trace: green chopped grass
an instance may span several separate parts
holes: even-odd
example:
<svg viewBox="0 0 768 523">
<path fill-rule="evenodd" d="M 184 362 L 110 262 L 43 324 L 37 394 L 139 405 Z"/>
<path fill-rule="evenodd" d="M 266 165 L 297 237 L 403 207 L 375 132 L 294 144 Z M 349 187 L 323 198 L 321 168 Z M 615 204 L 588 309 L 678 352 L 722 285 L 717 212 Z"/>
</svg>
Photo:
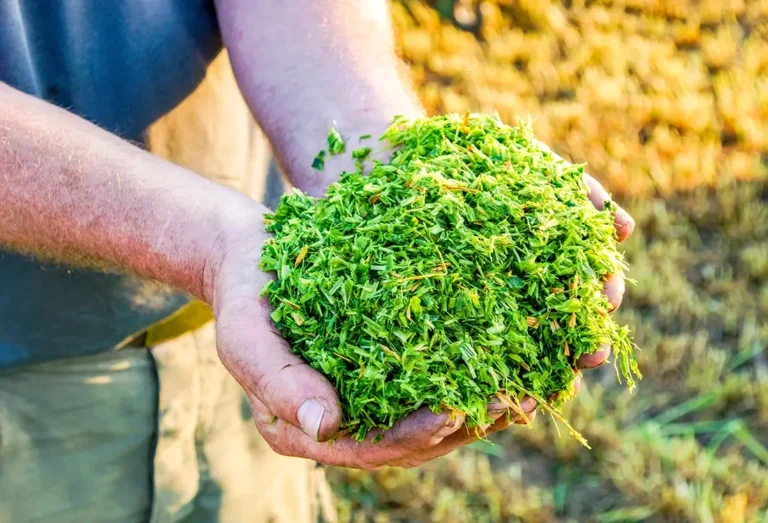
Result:
<svg viewBox="0 0 768 523">
<path fill-rule="evenodd" d="M 314 158 L 311 167 L 316 170 L 320 171 L 324 170 L 325 159 L 326 157 L 326 151 L 321 149 Z"/>
<path fill-rule="evenodd" d="M 375 162 L 370 173 L 344 173 L 321 200 L 297 192 L 284 196 L 274 214 L 266 217 L 267 230 L 275 236 L 264 245 L 261 268 L 277 275 L 263 290 L 273 308 L 272 319 L 296 352 L 330 379 L 339 393 L 344 414 L 343 430 L 362 440 L 372 428 L 387 428 L 421 406 L 465 414 L 469 428 L 488 423 L 487 404 L 498 392 L 519 398 L 528 393 L 558 418 L 558 406 L 571 396 L 575 359 L 611 343 L 618 371 L 631 387 L 639 375 L 627 327 L 619 327 L 607 313 L 609 306 L 601 288 L 605 276 L 626 270 L 615 236 L 610 205 L 600 212 L 589 201 L 582 166 L 566 163 L 540 144 L 527 126 L 509 127 L 490 115 L 451 115 L 413 120 L 398 117 L 382 137 L 394 150 L 390 163 Z"/>
<path fill-rule="evenodd" d="M 344 139 L 338 130 L 334 128 L 330 128 L 327 138 L 328 151 L 330 155 L 338 155 L 344 153 L 346 149 L 346 145 Z"/>
</svg>

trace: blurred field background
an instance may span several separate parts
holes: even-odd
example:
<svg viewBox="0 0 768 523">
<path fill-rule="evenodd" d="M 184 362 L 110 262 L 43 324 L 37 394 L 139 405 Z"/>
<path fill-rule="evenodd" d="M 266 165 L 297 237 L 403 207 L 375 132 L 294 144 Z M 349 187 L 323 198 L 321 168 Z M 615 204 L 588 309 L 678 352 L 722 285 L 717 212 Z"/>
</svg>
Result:
<svg viewBox="0 0 768 523">
<path fill-rule="evenodd" d="M 559 436 L 551 421 L 541 414 L 532 429 L 517 427 L 436 462 L 414 470 L 388 469 L 373 473 L 336 469 L 328 471 L 339 500 L 340 520 L 357 522 L 618 521 L 768 522 L 768 180 L 768 0 L 644 0 L 604 1 L 492 0 L 457 2 L 394 1 L 393 11 L 399 47 L 429 112 L 497 111 L 506 122 L 531 115 L 537 135 L 566 158 L 584 163 L 636 217 L 638 228 L 625 247 L 637 287 L 631 287 L 617 316 L 634 330 L 644 379 L 633 395 L 617 382 L 611 365 L 589 372 L 579 397 L 566 410 L 567 418 L 591 441 L 591 452 L 566 435 Z"/>
</svg>

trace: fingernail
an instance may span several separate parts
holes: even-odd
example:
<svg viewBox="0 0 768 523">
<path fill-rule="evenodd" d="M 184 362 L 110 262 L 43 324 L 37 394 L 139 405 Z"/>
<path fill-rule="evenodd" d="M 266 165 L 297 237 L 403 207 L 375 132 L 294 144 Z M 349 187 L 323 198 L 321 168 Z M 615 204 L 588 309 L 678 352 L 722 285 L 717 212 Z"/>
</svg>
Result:
<svg viewBox="0 0 768 523">
<path fill-rule="evenodd" d="M 513 418 L 520 415 L 515 409 L 511 408 L 509 404 L 499 401 L 494 401 L 488 404 L 488 413 L 492 416 L 509 411 L 512 411 Z M 535 409 L 537 405 L 537 401 L 529 396 L 525 396 L 523 400 L 520 402 L 520 406 L 524 412 L 529 412 Z"/>
<path fill-rule="evenodd" d="M 489 414 L 503 413 L 510 409 L 509 408 L 506 403 L 500 402 L 493 402 L 488 404 L 487 411 Z"/>
<path fill-rule="evenodd" d="M 621 217 L 622 222 L 630 229 L 634 229 L 635 221 L 633 217 L 623 208 L 619 207 L 618 209 L 618 213 Z"/>
<path fill-rule="evenodd" d="M 603 344 L 595 353 L 582 355 L 577 362 L 577 367 L 581 369 L 590 369 L 599 367 L 606 363 L 607 359 L 610 355 L 611 345 Z"/>
<path fill-rule="evenodd" d="M 535 399 L 529 396 L 525 396 L 521 403 L 522 410 L 527 413 L 533 412 L 538 403 Z"/>
<path fill-rule="evenodd" d="M 505 394 L 498 393 L 495 399 L 489 402 L 487 406 L 487 413 L 492 414 L 503 413 L 508 411 L 513 403 L 511 399 Z"/>
<path fill-rule="evenodd" d="M 620 239 L 622 241 L 629 237 L 632 233 L 635 227 L 635 220 L 627 211 L 620 207 L 619 206 L 614 215 L 614 222 L 619 233 Z"/>
<path fill-rule="evenodd" d="M 321 424 L 325 409 L 324 406 L 314 399 L 307 399 L 299 407 L 297 411 L 297 418 L 302 429 L 305 433 L 317 441 Z"/>
</svg>

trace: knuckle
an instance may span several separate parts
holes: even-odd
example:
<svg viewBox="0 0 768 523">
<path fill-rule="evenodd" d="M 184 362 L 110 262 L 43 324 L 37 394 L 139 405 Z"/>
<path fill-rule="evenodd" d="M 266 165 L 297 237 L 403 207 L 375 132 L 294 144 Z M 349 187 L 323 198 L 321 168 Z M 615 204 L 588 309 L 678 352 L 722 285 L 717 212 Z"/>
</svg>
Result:
<svg viewBox="0 0 768 523">
<path fill-rule="evenodd" d="M 374 471 L 379 469 L 383 466 L 378 463 L 366 460 L 354 455 L 347 455 L 338 460 L 335 464 L 342 467 L 367 471 Z"/>
<path fill-rule="evenodd" d="M 381 458 L 376 459 L 372 459 L 368 457 L 358 455 L 354 455 L 350 457 L 353 464 L 354 468 L 357 468 L 368 471 L 373 471 L 378 470 L 384 467 L 388 464 L 386 460 Z"/>
<path fill-rule="evenodd" d="M 264 434 L 265 433 L 271 434 L 274 433 L 274 428 L 275 423 L 274 416 L 267 413 L 255 412 L 252 410 L 253 419 L 260 433 Z"/>
<path fill-rule="evenodd" d="M 405 430 L 401 425 L 397 425 L 384 435 L 388 435 L 393 446 L 402 450 L 413 451 L 419 450 L 424 447 L 429 445 L 432 438 L 426 441 L 421 438 L 415 437 L 411 431 Z"/>
<path fill-rule="evenodd" d="M 390 464 L 391 460 L 385 456 L 380 455 L 375 452 L 366 451 L 361 449 L 363 451 L 346 451 L 342 454 L 338 455 L 336 460 L 340 466 L 368 471 L 376 471 Z"/>
<path fill-rule="evenodd" d="M 257 424 L 260 433 L 272 451 L 281 456 L 290 457 L 305 457 L 301 447 L 287 434 L 285 427 L 279 427 L 278 424 L 270 424 L 265 428 Z"/>
<path fill-rule="evenodd" d="M 389 432 L 385 434 L 384 438 L 389 437 L 391 442 L 394 446 L 401 447 L 406 447 L 410 444 L 409 439 L 403 432 L 402 427 L 395 425 Z"/>
<path fill-rule="evenodd" d="M 254 417 L 253 419 L 256 427 L 260 434 L 268 444 L 272 445 L 277 442 L 276 437 L 276 433 L 275 428 L 270 421 L 266 421 L 260 418 Z"/>
<path fill-rule="evenodd" d="M 274 381 L 274 376 L 262 370 L 254 369 L 250 377 L 250 379 L 253 391 L 260 400 L 268 406 L 274 398 L 275 394 Z"/>
</svg>

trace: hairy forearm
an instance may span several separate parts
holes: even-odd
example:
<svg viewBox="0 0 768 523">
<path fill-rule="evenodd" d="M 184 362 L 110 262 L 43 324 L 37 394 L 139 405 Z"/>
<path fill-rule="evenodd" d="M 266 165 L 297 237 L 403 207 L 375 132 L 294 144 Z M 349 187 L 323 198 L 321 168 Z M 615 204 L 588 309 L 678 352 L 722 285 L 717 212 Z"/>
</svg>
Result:
<svg viewBox="0 0 768 523">
<path fill-rule="evenodd" d="M 56 259 L 64 263 L 96 265 L 134 272 L 185 290 L 204 299 L 206 291 L 206 271 L 224 221 L 245 220 L 259 211 L 257 205 L 241 195 L 152 155 L 61 109 L 0 84 L 0 246 Z"/>
<path fill-rule="evenodd" d="M 295 0 L 288 2 L 257 0 L 218 0 L 217 5 L 220 23 L 236 76 L 246 99 L 260 124 L 270 139 L 278 161 L 297 186 L 317 195 L 344 168 L 352 166 L 341 159 L 331 159 L 321 174 L 310 169 L 313 157 L 323 146 L 329 127 L 335 124 L 354 147 L 360 134 L 383 132 L 395 114 L 419 114 L 421 109 L 400 69 L 401 65 L 395 54 L 387 0 Z"/>
</svg>

